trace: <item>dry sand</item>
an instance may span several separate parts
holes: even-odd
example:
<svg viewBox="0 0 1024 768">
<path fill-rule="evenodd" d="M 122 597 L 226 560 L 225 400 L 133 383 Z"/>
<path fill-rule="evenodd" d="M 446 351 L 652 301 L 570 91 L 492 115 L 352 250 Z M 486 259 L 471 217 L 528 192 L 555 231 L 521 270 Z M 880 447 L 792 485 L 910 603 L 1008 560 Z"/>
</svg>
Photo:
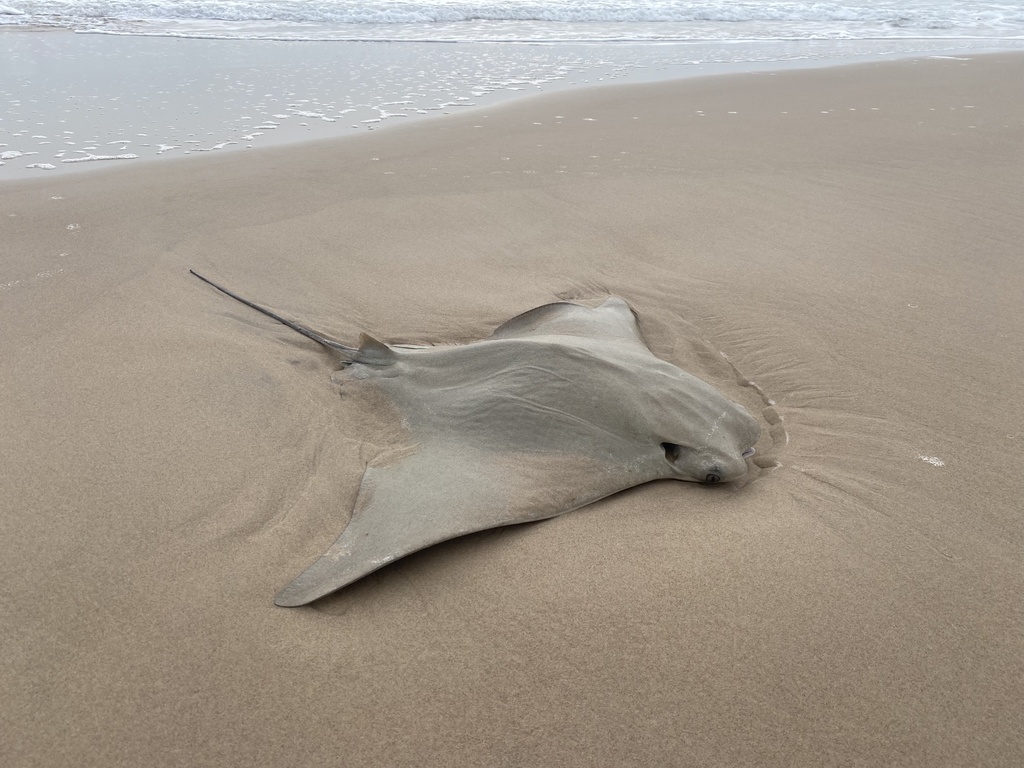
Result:
<svg viewBox="0 0 1024 768">
<path fill-rule="evenodd" d="M 571 92 L 336 142 L 0 186 L 3 262 L 0 276 L 2 619 L 0 761 L 4 766 L 579 765 L 1019 765 L 1024 759 L 1024 627 L 1022 609 L 1024 378 L 1021 247 L 1024 237 L 1024 56 L 998 55 L 970 60 L 927 60 Z M 331 544 L 346 520 L 365 460 L 390 439 L 376 414 L 355 413 L 337 393 L 315 345 L 218 294 L 188 275 L 190 267 L 345 340 L 365 330 L 388 340 L 461 341 L 479 338 L 512 314 L 562 296 L 624 295 L 639 313 L 653 351 L 728 390 L 735 379 L 719 352 L 776 403 L 760 411 L 779 465 L 742 489 L 659 482 L 548 522 L 473 536 L 410 557 L 307 609 L 276 609 L 271 596 Z"/>
</svg>

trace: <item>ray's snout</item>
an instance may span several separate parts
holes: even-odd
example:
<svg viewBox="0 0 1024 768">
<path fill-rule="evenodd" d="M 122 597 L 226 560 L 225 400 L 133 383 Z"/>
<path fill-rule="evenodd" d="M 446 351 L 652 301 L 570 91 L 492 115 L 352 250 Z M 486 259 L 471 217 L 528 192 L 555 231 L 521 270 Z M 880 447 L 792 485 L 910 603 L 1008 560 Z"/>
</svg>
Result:
<svg viewBox="0 0 1024 768">
<path fill-rule="evenodd" d="M 721 460 L 709 465 L 705 466 L 703 474 L 700 478 L 700 482 L 707 484 L 713 484 L 723 482 L 731 482 L 740 479 L 747 473 L 748 469 L 746 462 L 742 457 L 737 460 L 725 462 Z"/>
<path fill-rule="evenodd" d="M 724 452 L 707 451 L 703 452 L 692 451 L 673 443 L 665 442 L 661 444 L 666 459 L 674 466 L 679 478 L 689 481 L 710 484 L 739 480 L 747 474 L 748 468 L 746 460 L 753 453 L 753 449 L 730 455 Z"/>
<path fill-rule="evenodd" d="M 755 449 L 752 447 L 743 451 L 740 455 L 738 460 L 729 463 L 729 469 L 724 468 L 722 462 L 716 462 L 707 467 L 702 482 L 709 484 L 734 481 L 739 479 L 748 473 L 748 467 L 745 460 L 755 453 Z"/>
</svg>

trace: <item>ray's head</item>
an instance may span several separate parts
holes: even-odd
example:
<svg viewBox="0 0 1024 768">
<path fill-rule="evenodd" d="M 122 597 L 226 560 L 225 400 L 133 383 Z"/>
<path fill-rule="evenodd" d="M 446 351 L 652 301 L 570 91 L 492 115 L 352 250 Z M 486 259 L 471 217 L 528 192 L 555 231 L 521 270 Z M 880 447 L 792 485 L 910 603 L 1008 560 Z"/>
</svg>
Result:
<svg viewBox="0 0 1024 768">
<path fill-rule="evenodd" d="M 691 448 L 674 443 L 664 442 L 660 445 L 664 452 L 666 461 L 671 465 L 673 474 L 682 480 L 710 484 L 735 481 L 745 476 L 748 470 L 746 458 L 754 453 L 753 445 L 747 449 L 727 451 Z"/>
<path fill-rule="evenodd" d="M 702 381 L 696 386 L 690 380 L 683 396 L 675 396 L 670 418 L 662 418 L 657 434 L 667 467 L 667 476 L 686 481 L 712 484 L 740 480 L 748 471 L 747 458 L 754 453 L 754 447 L 760 436 L 760 427 L 756 419 L 745 409 Z"/>
</svg>

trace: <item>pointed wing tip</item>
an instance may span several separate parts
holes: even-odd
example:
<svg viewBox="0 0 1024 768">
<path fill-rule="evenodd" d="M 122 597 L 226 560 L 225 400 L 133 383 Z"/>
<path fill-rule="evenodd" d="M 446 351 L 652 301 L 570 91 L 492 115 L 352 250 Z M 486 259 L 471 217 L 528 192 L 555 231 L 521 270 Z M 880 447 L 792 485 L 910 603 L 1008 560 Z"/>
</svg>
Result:
<svg viewBox="0 0 1024 768">
<path fill-rule="evenodd" d="M 330 584 L 323 579 L 316 578 L 322 561 L 318 560 L 290 582 L 275 595 L 274 600 L 275 605 L 282 607 L 296 607 L 305 605 L 333 591 Z"/>
<path fill-rule="evenodd" d="M 354 562 L 350 560 L 344 560 L 340 563 L 328 554 L 321 557 L 278 592 L 274 599 L 275 605 L 282 607 L 295 607 L 309 604 L 346 586 L 382 566 L 382 562 Z"/>
<path fill-rule="evenodd" d="M 632 312 L 630 304 L 624 298 L 614 295 L 610 295 L 598 306 L 607 307 L 615 307 L 628 309 Z"/>
<path fill-rule="evenodd" d="M 297 607 L 305 605 L 312 601 L 298 596 L 289 595 L 287 589 L 276 595 L 274 599 L 274 605 L 281 607 Z"/>
<path fill-rule="evenodd" d="M 318 590 L 312 589 L 299 583 L 298 578 L 280 590 L 274 598 L 274 604 L 280 607 L 297 607 L 306 605 L 327 594 L 333 590 Z"/>
</svg>

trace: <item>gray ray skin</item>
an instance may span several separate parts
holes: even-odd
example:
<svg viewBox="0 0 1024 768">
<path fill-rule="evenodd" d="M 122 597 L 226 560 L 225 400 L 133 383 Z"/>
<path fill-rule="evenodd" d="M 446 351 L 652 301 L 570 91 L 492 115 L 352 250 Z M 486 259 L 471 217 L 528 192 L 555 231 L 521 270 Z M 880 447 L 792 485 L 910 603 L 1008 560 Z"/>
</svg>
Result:
<svg viewBox="0 0 1024 768">
<path fill-rule="evenodd" d="M 560 515 L 622 490 L 660 478 L 713 483 L 737 480 L 748 471 L 745 457 L 760 435 L 758 423 L 747 411 L 698 378 L 653 355 L 644 342 L 634 315 L 624 300 L 612 296 L 594 309 L 566 302 L 544 305 L 507 321 L 484 340 L 457 346 L 420 348 L 389 346 L 364 335 L 359 348 L 346 346 L 234 294 L 197 274 L 217 289 L 339 353 L 347 367 L 334 377 L 345 387 L 374 386 L 387 395 L 401 411 L 415 444 L 380 455 L 365 471 L 350 522 L 332 547 L 276 596 L 276 605 L 300 606 L 336 590 L 397 559 L 431 545 L 472 532 Z"/>
</svg>

